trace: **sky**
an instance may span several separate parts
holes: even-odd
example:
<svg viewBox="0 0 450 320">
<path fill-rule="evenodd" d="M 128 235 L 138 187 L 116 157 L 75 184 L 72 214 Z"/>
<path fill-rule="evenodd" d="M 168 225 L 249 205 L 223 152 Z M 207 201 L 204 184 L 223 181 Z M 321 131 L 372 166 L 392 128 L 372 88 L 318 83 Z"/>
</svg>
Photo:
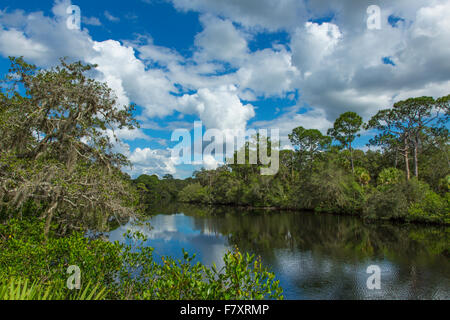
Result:
<svg viewBox="0 0 450 320">
<path fill-rule="evenodd" d="M 9 65 L 8 56 L 20 56 L 44 69 L 56 65 L 60 56 L 98 65 L 95 78 L 106 83 L 113 89 L 120 105 L 137 104 L 135 115 L 140 124 L 140 129 L 115 131 L 122 142 L 116 149 L 128 156 L 133 166 L 124 170 L 134 177 L 144 174 L 172 175 L 178 178 L 190 177 L 195 169 L 217 167 L 217 161 L 209 159 L 198 165 L 179 164 L 171 152 L 178 141 L 171 141 L 173 130 L 180 129 L 194 130 L 194 121 L 202 121 L 204 129 L 234 130 L 257 129 L 279 129 L 281 146 L 289 149 L 288 134 L 296 127 L 314 128 L 326 133 L 340 113 L 353 110 L 367 120 L 379 110 L 391 107 L 396 101 L 419 96 L 439 97 L 450 94 L 450 0 L 398 0 L 394 1 L 358 0 L 336 1 L 314 0 L 130 0 L 126 1 L 0 0 L 0 74 L 7 73 Z M 71 13 L 66 10 L 71 4 L 81 8 L 81 29 L 67 27 Z M 365 150 L 371 132 L 363 132 L 355 145 Z M 380 9 L 379 21 L 369 7 L 374 5 Z M 375 29 L 372 21 L 380 22 Z"/>
</svg>

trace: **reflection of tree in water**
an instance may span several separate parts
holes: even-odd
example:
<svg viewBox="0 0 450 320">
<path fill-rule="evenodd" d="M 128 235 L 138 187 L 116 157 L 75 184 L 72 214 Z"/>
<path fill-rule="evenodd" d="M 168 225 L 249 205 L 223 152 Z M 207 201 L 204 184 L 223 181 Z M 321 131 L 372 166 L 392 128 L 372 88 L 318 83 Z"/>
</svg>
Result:
<svg viewBox="0 0 450 320">
<path fill-rule="evenodd" d="M 374 223 L 368 224 L 357 218 L 299 212 L 248 210 L 226 207 L 201 207 L 189 205 L 172 204 L 164 209 L 168 213 L 181 212 L 194 218 L 195 229 L 226 236 L 230 245 L 237 245 L 242 251 L 254 253 L 263 257 L 264 263 L 289 275 L 289 284 L 308 292 L 308 297 L 333 298 L 379 298 L 376 292 L 367 292 L 365 282 L 368 276 L 365 272 L 366 267 L 374 262 L 380 263 L 383 270 L 387 270 L 385 289 L 382 294 L 394 298 L 432 298 L 436 287 L 449 291 L 450 265 L 448 260 L 450 237 L 450 229 L 409 225 L 395 225 L 391 223 Z"/>
</svg>

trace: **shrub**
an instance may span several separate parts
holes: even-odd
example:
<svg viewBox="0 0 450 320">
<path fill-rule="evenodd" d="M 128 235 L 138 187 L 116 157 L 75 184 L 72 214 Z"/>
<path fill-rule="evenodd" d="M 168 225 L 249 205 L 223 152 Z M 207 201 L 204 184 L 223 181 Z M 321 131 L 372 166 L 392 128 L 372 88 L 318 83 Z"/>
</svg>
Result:
<svg viewBox="0 0 450 320">
<path fill-rule="evenodd" d="M 427 222 L 433 222 L 450 224 L 450 195 L 448 192 L 445 197 L 442 197 L 430 190 L 428 190 L 422 200 L 418 202 L 412 204 L 408 211 L 409 214 L 408 219 L 411 220 Z"/>
<path fill-rule="evenodd" d="M 379 175 L 377 181 L 378 185 L 395 185 L 399 183 L 403 180 L 404 180 L 405 176 L 404 172 L 398 169 L 394 168 L 390 167 L 392 168 L 387 168 L 382 170 Z"/>
<path fill-rule="evenodd" d="M 352 174 L 333 167 L 329 167 L 312 175 L 310 180 L 299 188 L 301 196 L 300 203 L 301 208 L 312 209 L 322 212 L 345 213 L 355 214 L 361 211 L 361 205 L 364 200 L 364 193 L 363 189 L 355 180 Z"/>
<path fill-rule="evenodd" d="M 446 197 L 442 197 L 432 191 L 429 185 L 414 178 L 408 181 L 401 181 L 395 184 L 380 185 L 369 194 L 364 210 L 364 216 L 370 218 L 388 218 L 401 219 L 411 221 L 434 222 L 449 223 L 449 197 L 447 192 Z"/>
<path fill-rule="evenodd" d="M 179 195 L 178 197 L 181 202 L 194 203 L 210 203 L 211 201 L 210 191 L 208 187 L 202 187 L 200 183 L 194 183 L 187 186 L 181 190 Z"/>
<path fill-rule="evenodd" d="M 402 218 L 406 217 L 408 209 L 408 200 L 403 192 L 400 188 L 393 186 L 395 187 L 385 188 L 387 187 L 373 189 L 370 194 L 367 198 L 363 211 L 363 216 L 370 219 L 374 219 L 378 218 L 385 219 L 398 218 Z"/>
<path fill-rule="evenodd" d="M 447 177 L 441 179 L 439 182 L 439 192 L 446 193 L 450 192 L 450 175 L 445 176 Z"/>
<path fill-rule="evenodd" d="M 371 179 L 369 172 L 365 169 L 361 167 L 356 167 L 354 171 L 354 175 L 356 179 L 361 186 L 365 186 L 368 185 Z"/>
</svg>

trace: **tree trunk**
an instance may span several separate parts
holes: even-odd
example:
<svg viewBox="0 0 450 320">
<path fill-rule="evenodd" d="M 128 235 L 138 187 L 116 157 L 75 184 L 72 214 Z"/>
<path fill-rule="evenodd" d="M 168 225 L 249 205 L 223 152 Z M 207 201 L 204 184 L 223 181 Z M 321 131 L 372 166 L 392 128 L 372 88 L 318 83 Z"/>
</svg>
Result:
<svg viewBox="0 0 450 320">
<path fill-rule="evenodd" d="M 416 178 L 420 177 L 419 176 L 418 158 L 418 154 L 419 142 L 418 138 L 416 136 L 414 143 L 414 156 L 415 174 Z"/>
<path fill-rule="evenodd" d="M 409 159 L 409 151 L 408 142 L 407 138 L 404 139 L 405 143 L 405 147 L 404 151 L 405 163 L 407 178 L 407 180 L 410 180 L 410 176 Z"/>
<path fill-rule="evenodd" d="M 349 146 L 350 153 L 351 163 L 352 173 L 354 173 L 354 167 L 353 154 L 353 150 L 351 144 Z"/>
</svg>

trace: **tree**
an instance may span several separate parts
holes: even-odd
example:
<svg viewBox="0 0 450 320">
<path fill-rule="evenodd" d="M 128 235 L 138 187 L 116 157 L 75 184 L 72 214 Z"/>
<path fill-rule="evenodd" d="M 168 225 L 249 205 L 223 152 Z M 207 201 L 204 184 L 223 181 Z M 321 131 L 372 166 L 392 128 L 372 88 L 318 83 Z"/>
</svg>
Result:
<svg viewBox="0 0 450 320">
<path fill-rule="evenodd" d="M 418 154 L 422 143 L 422 137 L 426 134 L 427 130 L 445 125 L 448 121 L 450 95 L 436 100 L 431 97 L 424 97 L 412 98 L 395 103 L 392 109 L 381 110 L 371 119 L 366 127 L 376 129 L 382 132 L 373 140 L 373 143 L 384 143 L 387 141 L 401 150 L 405 158 L 406 171 L 408 181 L 410 177 L 409 162 L 409 150 L 413 149 L 414 169 L 414 173 L 417 178 L 419 174 Z"/>
<path fill-rule="evenodd" d="M 319 153 L 329 148 L 332 141 L 330 137 L 323 135 L 319 130 L 315 129 L 306 129 L 302 127 L 298 127 L 293 130 L 292 134 L 289 134 L 289 138 L 293 146 L 297 148 L 297 152 L 299 156 L 299 160 L 300 164 L 305 161 L 313 162 L 315 156 Z"/>
<path fill-rule="evenodd" d="M 395 149 L 395 152 L 399 151 L 404 158 L 405 163 L 406 177 L 408 181 L 410 177 L 409 152 L 410 148 L 410 132 L 403 126 L 402 121 L 395 110 L 391 109 L 384 110 L 381 110 L 374 116 L 370 120 L 366 125 L 366 129 L 375 129 L 381 132 L 369 141 L 373 145 L 381 145 L 391 149 Z"/>
<path fill-rule="evenodd" d="M 80 62 L 68 64 L 65 60 L 61 60 L 61 65 L 47 70 L 39 70 L 35 66 L 28 64 L 21 58 L 10 58 L 12 63 L 11 74 L 5 79 L 0 100 L 0 206 L 19 211 L 26 203 L 35 202 L 41 209 L 41 218 L 46 220 L 45 234 L 49 231 L 52 220 L 58 222 L 62 233 L 72 229 L 79 229 L 85 222 L 99 221 L 104 225 L 112 214 L 118 219 L 129 216 L 134 213 L 134 192 L 120 168 L 129 164 L 125 156 L 113 151 L 112 139 L 118 141 L 113 130 L 126 127 L 132 129 L 137 125 L 132 116 L 133 105 L 122 107 L 116 105 L 116 99 L 107 85 L 88 78 L 86 75 L 95 65 L 85 65 Z M 21 94 L 22 87 L 25 94 Z"/>
<path fill-rule="evenodd" d="M 334 127 L 328 130 L 328 135 L 332 136 L 336 140 L 344 147 L 349 149 L 350 156 L 352 172 L 354 172 L 353 151 L 352 144 L 356 137 L 361 136 L 357 133 L 360 131 L 363 121 L 361 117 L 357 113 L 353 112 L 347 112 L 339 116 L 340 117 L 334 122 Z"/>
<path fill-rule="evenodd" d="M 444 97 L 437 100 L 431 97 L 427 97 L 411 98 L 403 101 L 397 102 L 394 106 L 399 118 L 405 123 L 404 127 L 406 131 L 409 131 L 409 136 L 413 147 L 415 175 L 418 179 L 419 174 L 418 155 L 421 142 L 421 138 L 426 128 L 436 126 L 441 122 L 437 121 L 440 117 L 443 110 L 448 115 L 448 105 L 449 97 Z M 448 116 L 443 116 L 448 120 Z"/>
</svg>

